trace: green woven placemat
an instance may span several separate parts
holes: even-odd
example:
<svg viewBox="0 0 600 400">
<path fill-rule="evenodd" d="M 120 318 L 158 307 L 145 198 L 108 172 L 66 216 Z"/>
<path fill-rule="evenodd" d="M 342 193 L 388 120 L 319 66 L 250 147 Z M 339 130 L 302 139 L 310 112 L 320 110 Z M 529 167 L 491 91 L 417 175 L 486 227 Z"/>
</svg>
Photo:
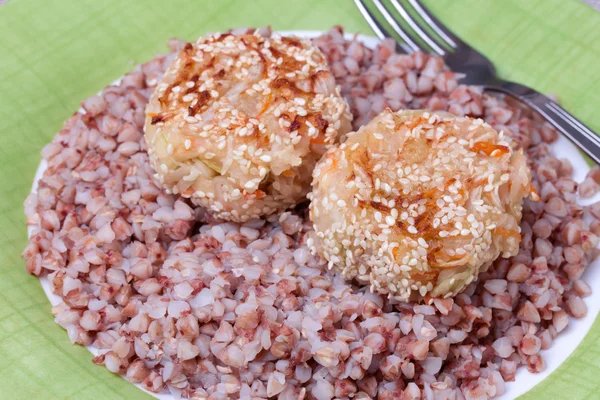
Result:
<svg viewBox="0 0 600 400">
<path fill-rule="evenodd" d="M 19 255 L 27 240 L 22 206 L 40 159 L 39 152 L 84 98 L 95 93 L 140 62 L 165 49 L 166 40 L 175 36 L 191 40 L 206 32 L 222 30 L 230 27 L 272 25 L 274 29 L 327 29 L 335 24 L 344 25 L 348 31 L 371 33 L 350 0 L 149 0 L 10 0 L 0 7 L 0 399 L 146 399 L 150 397 L 122 379 L 91 363 L 91 354 L 84 348 L 70 345 L 66 333 L 52 321 L 49 304 L 36 279 L 27 275 Z M 600 123 L 593 118 L 600 103 L 600 81 L 596 72 L 600 61 L 600 14 L 576 0 L 430 0 L 426 3 L 460 35 L 490 56 L 503 76 L 558 95 L 565 107 L 599 132 Z M 600 399 L 600 319 L 580 346 L 558 370 L 522 398 L 528 399 Z"/>
</svg>

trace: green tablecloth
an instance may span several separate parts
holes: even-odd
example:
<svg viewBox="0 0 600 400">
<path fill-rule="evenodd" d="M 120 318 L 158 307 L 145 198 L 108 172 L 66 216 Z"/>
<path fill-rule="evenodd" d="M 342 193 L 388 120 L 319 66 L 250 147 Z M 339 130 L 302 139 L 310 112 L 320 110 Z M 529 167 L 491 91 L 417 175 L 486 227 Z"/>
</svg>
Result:
<svg viewBox="0 0 600 400">
<path fill-rule="evenodd" d="M 0 11 L 0 399 L 141 399 L 150 397 L 124 380 L 91 363 L 92 356 L 84 348 L 70 345 L 65 332 L 53 322 L 49 304 L 36 278 L 26 275 L 20 253 L 26 242 L 25 219 L 21 209 L 40 158 L 39 152 L 84 98 L 95 93 L 138 63 L 165 49 L 166 40 L 175 36 L 191 40 L 206 32 L 222 30 L 230 27 L 271 25 L 275 29 L 326 29 L 335 24 L 344 25 L 348 31 L 371 33 L 350 0 L 148 0 L 9 0 Z M 600 123 L 593 118 L 600 103 L 600 14 L 576 0 L 428 0 L 427 4 L 460 35 L 487 54 L 496 64 L 501 75 L 558 96 L 565 107 L 600 132 Z M 600 322 L 599 318 L 585 340 L 563 365 L 541 384 L 525 395 L 525 399 L 600 399 Z"/>
</svg>

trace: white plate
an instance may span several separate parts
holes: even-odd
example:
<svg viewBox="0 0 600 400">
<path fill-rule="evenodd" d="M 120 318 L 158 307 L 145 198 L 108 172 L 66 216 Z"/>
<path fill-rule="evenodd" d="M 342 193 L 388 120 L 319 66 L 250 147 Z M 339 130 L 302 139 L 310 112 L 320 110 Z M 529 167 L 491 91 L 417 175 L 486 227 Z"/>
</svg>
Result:
<svg viewBox="0 0 600 400">
<path fill-rule="evenodd" d="M 525 393 L 548 377 L 554 370 L 558 368 L 576 348 L 590 329 L 600 309 L 600 259 L 587 268 L 582 278 L 594 289 L 592 295 L 584 299 L 588 309 L 586 317 L 579 319 L 570 318 L 568 328 L 561 332 L 553 342 L 551 347 L 547 350 L 541 351 L 546 363 L 546 368 L 543 372 L 536 374 L 529 373 L 525 367 L 518 368 L 514 382 L 506 383 L 506 393 L 498 399 L 513 399 Z M 590 168 L 575 146 L 561 135 L 558 140 L 551 146 L 553 153 L 571 161 L 574 171 L 574 181 L 582 182 Z M 48 279 L 45 277 L 40 279 L 42 287 L 52 306 L 57 304 L 62 300 L 51 292 Z M 319 31 L 281 31 L 278 33 L 308 38 L 319 36 L 324 33 Z M 39 180 L 47 167 L 46 161 L 42 160 L 35 175 L 32 192 L 36 192 Z M 373 37 L 358 35 L 357 39 L 370 48 L 374 48 L 380 40 Z M 164 400 L 172 400 L 176 398 L 171 394 L 157 394 L 147 391 L 140 385 L 135 385 L 155 397 Z M 583 204 L 590 204 L 600 200 L 600 193 L 592 198 L 579 202 Z M 99 354 L 99 349 L 87 345 L 88 350 L 95 356 Z M 346 38 L 350 39 L 355 36 L 347 33 Z M 27 232 L 31 235 L 33 228 L 29 227 Z"/>
</svg>

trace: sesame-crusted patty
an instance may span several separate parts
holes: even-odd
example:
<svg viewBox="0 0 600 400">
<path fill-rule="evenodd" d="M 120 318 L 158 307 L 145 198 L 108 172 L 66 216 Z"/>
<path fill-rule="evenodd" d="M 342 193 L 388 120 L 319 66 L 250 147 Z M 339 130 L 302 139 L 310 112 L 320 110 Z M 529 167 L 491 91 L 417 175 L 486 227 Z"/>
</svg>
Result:
<svg viewBox="0 0 600 400">
<path fill-rule="evenodd" d="M 311 217 L 315 225 L 316 239 L 313 247 L 346 277 L 370 284 L 374 290 L 404 300 L 427 295 L 448 297 L 456 294 L 466 287 L 500 255 L 507 257 L 516 255 L 519 247 L 522 200 L 529 191 L 529 171 L 521 151 L 513 151 L 510 140 L 481 120 L 454 116 L 448 113 L 430 113 L 422 111 L 403 111 L 396 113 L 386 110 L 363 128 L 348 135 L 344 144 L 329 151 L 314 171 Z"/>
<path fill-rule="evenodd" d="M 351 115 L 321 52 L 308 40 L 281 36 L 265 37 L 258 32 L 241 34 L 217 34 L 201 38 L 194 44 L 188 43 L 178 55 L 157 87 L 146 110 L 145 134 L 152 163 L 163 186 L 170 192 L 191 198 L 194 203 L 206 207 L 216 217 L 236 221 L 242 221 L 284 210 L 302 201 L 310 189 L 311 170 L 325 151 L 350 129 Z"/>
</svg>

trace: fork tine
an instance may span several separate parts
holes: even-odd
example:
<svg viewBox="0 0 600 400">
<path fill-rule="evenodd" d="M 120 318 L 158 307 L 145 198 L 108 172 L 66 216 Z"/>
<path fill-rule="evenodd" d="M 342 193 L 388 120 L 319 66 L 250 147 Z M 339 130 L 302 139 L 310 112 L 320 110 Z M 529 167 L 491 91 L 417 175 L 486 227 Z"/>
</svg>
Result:
<svg viewBox="0 0 600 400">
<path fill-rule="evenodd" d="M 393 38 L 392 34 L 384 27 L 377 20 L 371 13 L 364 4 L 362 0 L 354 0 L 355 4 L 371 28 L 380 39 L 383 39 L 387 37 Z M 414 49 L 405 44 L 401 43 L 396 40 L 397 48 L 400 48 L 403 52 L 408 53 L 412 52 Z"/>
<path fill-rule="evenodd" d="M 420 0 L 408 0 L 411 5 L 417 12 L 442 39 L 446 41 L 449 45 L 455 49 L 459 47 L 466 46 L 464 42 L 445 27 L 434 15 L 429 12 L 425 6 L 423 6 Z"/>
<path fill-rule="evenodd" d="M 387 22 L 393 29 L 395 33 L 399 35 L 408 46 L 414 51 L 426 51 L 409 36 L 398 24 L 394 18 L 389 12 L 383 5 L 380 0 L 372 0 L 374 4 Z"/>
<path fill-rule="evenodd" d="M 445 55 L 446 51 L 438 45 L 432 37 L 420 27 L 403 6 L 396 0 L 390 0 L 391 3 L 400 15 L 419 37 L 430 46 L 431 49 L 437 54 L 441 56 Z"/>
<path fill-rule="evenodd" d="M 372 16 L 361 0 L 354 0 L 355 4 L 371 28 L 375 33 L 379 39 L 383 39 L 387 37 L 385 30 Z"/>
</svg>

